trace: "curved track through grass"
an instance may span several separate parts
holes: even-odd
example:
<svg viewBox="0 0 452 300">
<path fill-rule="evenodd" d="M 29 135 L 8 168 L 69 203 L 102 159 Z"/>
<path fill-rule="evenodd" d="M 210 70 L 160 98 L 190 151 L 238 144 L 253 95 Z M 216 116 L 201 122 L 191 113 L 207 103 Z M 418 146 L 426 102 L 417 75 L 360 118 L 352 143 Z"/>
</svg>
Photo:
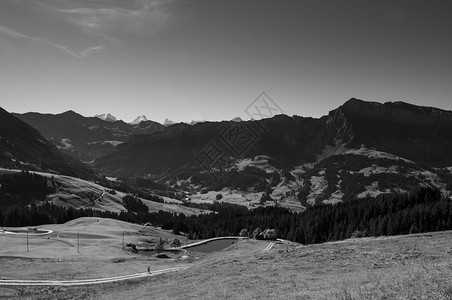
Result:
<svg viewBox="0 0 452 300">
<path fill-rule="evenodd" d="M 159 270 L 143 273 L 139 273 L 121 276 L 94 279 L 74 280 L 59 281 L 53 280 L 0 280 L 0 286 L 75 286 L 88 285 L 108 283 L 129 280 L 136 279 L 153 276 L 173 272 L 175 272 L 186 269 L 188 267 L 174 267 L 176 268 L 171 268 Z"/>
</svg>

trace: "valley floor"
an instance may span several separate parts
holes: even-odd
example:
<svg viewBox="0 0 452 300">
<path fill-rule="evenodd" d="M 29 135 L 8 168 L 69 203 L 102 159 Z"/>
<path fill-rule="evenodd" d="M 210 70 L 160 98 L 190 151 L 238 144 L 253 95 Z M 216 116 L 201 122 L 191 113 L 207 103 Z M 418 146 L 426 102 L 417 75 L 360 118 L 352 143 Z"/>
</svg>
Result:
<svg viewBox="0 0 452 300">
<path fill-rule="evenodd" d="M 55 298 L 62 299 L 276 299 L 452 299 L 452 231 L 392 237 L 355 239 L 338 242 L 306 246 L 293 243 L 281 243 L 269 248 L 269 241 L 242 240 L 222 251 L 209 254 L 188 252 L 188 259 L 175 258 L 164 260 L 134 255 L 111 249 L 113 245 L 96 238 L 97 251 L 66 255 L 62 252 L 57 258 L 42 254 L 32 255 L 21 250 L 13 257 L 3 246 L 13 239 L 1 237 L 0 259 L 1 279 L 27 279 L 31 276 L 42 279 L 74 279 L 117 276 L 143 271 L 149 266 L 154 270 L 181 266 L 189 268 L 176 272 L 124 282 L 78 287 L 0 287 L 0 297 L 17 298 L 28 297 L 39 299 Z M 15 246 L 23 248 L 23 243 Z"/>
</svg>

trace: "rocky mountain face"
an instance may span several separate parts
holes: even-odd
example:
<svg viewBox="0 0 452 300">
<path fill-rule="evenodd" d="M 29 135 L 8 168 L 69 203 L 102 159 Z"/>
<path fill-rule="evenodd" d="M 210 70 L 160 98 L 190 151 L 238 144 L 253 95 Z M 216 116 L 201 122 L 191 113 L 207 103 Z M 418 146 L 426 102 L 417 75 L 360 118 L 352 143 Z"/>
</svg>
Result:
<svg viewBox="0 0 452 300">
<path fill-rule="evenodd" d="M 344 133 L 343 137 L 337 136 L 339 140 L 343 138 L 342 142 L 350 148 L 357 148 L 362 144 L 375 149 L 391 153 L 414 161 L 418 163 L 439 167 L 452 166 L 452 158 L 450 154 L 452 149 L 452 112 L 434 108 L 417 106 L 401 102 L 387 103 L 383 104 L 366 102 L 355 99 L 351 99 L 335 111 L 330 113 L 329 118 L 336 119 L 340 123 L 335 124 L 339 132 Z"/>
<path fill-rule="evenodd" d="M 57 147 L 43 137 L 36 129 L 22 121 L 6 111 L 0 108 L 0 166 L 4 168 L 25 169 L 29 170 L 46 171 L 85 178 L 92 178 L 95 176 L 93 171 L 74 159 L 59 152 Z"/>
<path fill-rule="evenodd" d="M 351 99 L 342 106 L 319 119 L 280 115 L 269 119 L 241 122 L 206 122 L 193 125 L 179 124 L 168 126 L 153 134 L 136 136 L 117 147 L 117 151 L 96 159 L 93 166 L 109 174 L 120 176 L 150 176 L 156 179 L 167 180 L 177 187 L 188 187 L 192 190 L 213 189 L 218 190 L 227 189 L 260 193 L 263 198 L 275 200 L 280 204 L 289 199 L 298 201 L 305 205 L 324 202 L 333 203 L 358 197 L 376 196 L 397 191 L 407 191 L 418 185 L 430 185 L 441 189 L 447 195 L 452 189 L 452 178 L 451 173 L 452 155 L 452 112 L 426 107 L 421 107 L 400 102 L 377 103 Z M 263 162 L 256 157 L 269 157 Z"/>
<path fill-rule="evenodd" d="M 32 126 L 41 132 L 44 137 L 54 143 L 58 149 L 83 162 L 89 162 L 100 156 L 113 152 L 118 145 L 127 141 L 133 134 L 150 134 L 154 132 L 160 131 L 163 125 L 152 121 L 143 121 L 136 124 L 128 124 L 122 121 L 110 121 L 101 119 L 97 117 L 85 117 L 72 111 L 68 111 L 57 115 L 49 114 L 32 113 L 18 114 L 13 114 L 18 118 Z"/>
</svg>

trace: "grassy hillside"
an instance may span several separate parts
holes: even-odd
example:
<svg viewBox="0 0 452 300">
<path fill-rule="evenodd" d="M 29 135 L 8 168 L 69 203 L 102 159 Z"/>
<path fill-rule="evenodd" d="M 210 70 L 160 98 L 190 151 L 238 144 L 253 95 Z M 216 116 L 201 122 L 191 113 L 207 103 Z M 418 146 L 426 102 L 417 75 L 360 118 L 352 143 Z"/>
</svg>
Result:
<svg viewBox="0 0 452 300">
<path fill-rule="evenodd" d="M 23 278 L 32 274 L 44 278 L 80 278 L 121 274 L 141 270 L 148 265 L 156 269 L 166 266 L 184 266 L 188 269 L 174 273 L 129 282 L 79 287 L 0 287 L 0 296 L 15 297 L 32 297 L 70 299 L 76 298 L 91 299 L 452 299 L 452 283 L 449 276 L 452 271 L 452 231 L 438 233 L 376 238 L 351 239 L 346 241 L 305 246 L 293 243 L 276 244 L 270 250 L 264 251 L 270 242 L 252 240 L 241 241 L 220 252 L 208 254 L 188 252 L 189 260 L 177 259 L 162 261 L 147 257 L 134 257 L 129 254 L 111 250 L 119 248 L 113 242 L 115 234 L 107 233 L 113 239 L 85 239 L 84 243 L 91 243 L 94 250 L 88 254 L 83 249 L 80 255 L 56 254 L 58 259 L 53 259 L 53 253 L 42 253 L 48 259 L 40 258 L 35 254 L 29 254 L 22 250 L 16 250 L 16 255 L 29 258 L 0 257 L 0 265 L 9 277 Z M 109 231 L 135 230 L 135 225 L 127 225 L 120 222 L 84 220 L 77 220 L 57 228 L 60 232 L 86 230 L 94 234 Z M 23 250 L 23 239 L 14 246 Z"/>
<path fill-rule="evenodd" d="M 106 211 L 118 213 L 122 211 L 126 211 L 122 198 L 127 194 L 119 191 L 112 191 L 94 182 L 68 176 L 39 172 L 34 172 L 49 179 L 49 184 L 54 187 L 55 192 L 47 196 L 47 201 L 51 202 L 56 205 L 65 207 L 82 208 L 90 208 L 102 211 Z M 191 208 L 180 205 L 174 204 L 176 201 L 166 200 L 170 203 L 158 203 L 144 199 L 140 200 L 149 207 L 149 212 L 157 212 L 161 210 L 173 213 L 182 213 L 186 215 L 198 214 L 202 211 L 195 208 Z M 0 175 L 7 174 L 12 174 L 20 172 L 19 170 L 0 169 Z"/>
</svg>

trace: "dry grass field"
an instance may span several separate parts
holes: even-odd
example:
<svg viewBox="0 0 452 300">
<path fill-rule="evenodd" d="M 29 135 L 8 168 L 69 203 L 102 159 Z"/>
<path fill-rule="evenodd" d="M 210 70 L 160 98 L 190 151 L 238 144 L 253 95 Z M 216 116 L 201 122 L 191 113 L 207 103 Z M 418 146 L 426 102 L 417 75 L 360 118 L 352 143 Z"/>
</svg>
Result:
<svg viewBox="0 0 452 300">
<path fill-rule="evenodd" d="M 355 239 L 339 242 L 305 246 L 293 243 L 281 243 L 264 252 L 270 242 L 251 240 L 238 242 L 225 250 L 209 254 L 187 252 L 188 258 L 174 255 L 169 259 L 158 259 L 153 256 L 143 256 L 122 250 L 122 232 L 126 231 L 126 241 L 137 242 L 141 240 L 174 237 L 169 232 L 147 228 L 114 220 L 94 218 L 83 218 L 60 225 L 41 226 L 56 232 L 48 238 L 32 238 L 30 245 L 30 252 L 26 252 L 26 245 L 23 237 L 0 237 L 0 279 L 80 279 L 116 276 L 142 272 L 149 266 L 154 270 L 182 266 L 188 268 L 177 272 L 123 282 L 77 287 L 0 287 L 0 297 L 16 299 L 203 299 L 407 299 L 452 299 L 452 232 L 443 232 L 382 238 L 371 238 Z M 85 232 L 80 235 L 81 251 L 77 254 L 76 241 L 76 232 Z"/>
<path fill-rule="evenodd" d="M 52 234 L 45 236 L 35 236 L 29 234 L 29 246 L 27 251 L 26 235 L 12 235 L 0 232 L 0 279 L 52 279 L 59 280 L 86 279 L 119 276 L 147 271 L 148 265 L 154 270 L 175 266 L 174 260 L 159 260 L 154 258 L 133 253 L 122 249 L 123 235 L 125 244 L 132 243 L 139 245 L 143 242 L 150 246 L 161 238 L 170 241 L 176 237 L 186 244 L 186 238 L 179 236 L 175 236 L 169 232 L 151 227 L 147 227 L 111 219 L 95 218 L 80 218 L 61 225 L 43 225 L 38 228 L 54 230 Z"/>
<path fill-rule="evenodd" d="M 241 241 L 225 251 L 210 255 L 183 272 L 153 278 L 137 287 L 130 288 L 126 286 L 118 287 L 112 286 L 108 294 L 102 295 L 103 299 L 122 299 L 129 297 L 137 299 L 309 299 L 452 299 L 452 232 L 400 237 L 350 240 L 343 242 L 306 246 L 290 244 L 277 245 L 268 252 L 260 251 L 267 245 L 263 241 Z"/>
</svg>

